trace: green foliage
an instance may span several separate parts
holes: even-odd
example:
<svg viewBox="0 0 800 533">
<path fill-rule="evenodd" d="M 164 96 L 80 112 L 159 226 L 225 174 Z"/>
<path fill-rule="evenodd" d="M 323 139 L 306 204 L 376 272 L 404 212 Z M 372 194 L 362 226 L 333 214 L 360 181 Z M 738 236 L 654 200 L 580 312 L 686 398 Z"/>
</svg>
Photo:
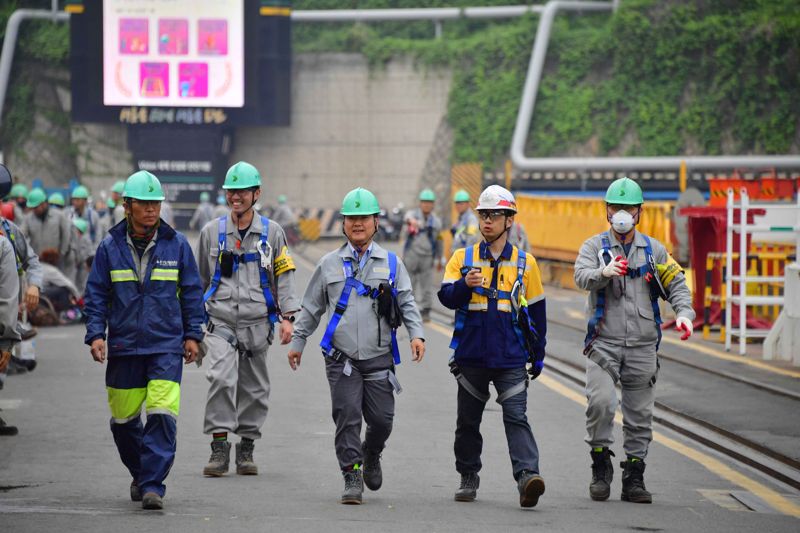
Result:
<svg viewBox="0 0 800 533">
<path fill-rule="evenodd" d="M 661 155 L 741 153 L 778 154 L 796 150 L 800 109 L 800 15 L 795 0 L 699 0 L 691 2 L 656 0 L 625 0 L 616 14 L 557 15 L 536 102 L 527 152 L 539 156 L 565 155 L 579 149 L 599 155 Z M 443 40 L 433 40 L 433 23 L 349 25 L 295 25 L 294 42 L 296 51 L 359 51 L 377 68 L 396 55 L 412 56 L 422 65 L 452 66 L 454 73 L 447 115 L 455 133 L 454 161 L 482 161 L 488 166 L 497 166 L 507 155 L 538 20 L 533 16 L 503 22 L 469 21 L 445 22 Z M 373 0 L 344 2 L 321 0 L 295 1 L 295 9 L 418 7 L 424 2 Z M 475 5 L 471 0 L 425 2 L 429 6 L 454 6 Z M 507 0 L 480 4 L 511 4 Z"/>
</svg>

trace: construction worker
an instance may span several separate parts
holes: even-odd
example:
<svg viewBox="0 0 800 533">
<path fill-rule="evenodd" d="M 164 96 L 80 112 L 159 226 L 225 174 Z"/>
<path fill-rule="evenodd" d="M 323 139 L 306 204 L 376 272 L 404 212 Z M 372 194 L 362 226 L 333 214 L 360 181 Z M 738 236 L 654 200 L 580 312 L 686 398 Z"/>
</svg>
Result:
<svg viewBox="0 0 800 533">
<path fill-rule="evenodd" d="M 216 204 L 214 207 L 214 218 L 218 218 L 223 216 L 227 216 L 229 212 L 229 209 L 227 205 L 226 199 L 224 194 L 219 194 L 217 197 Z"/>
<path fill-rule="evenodd" d="M 218 477 L 228 472 L 231 446 L 227 434 L 234 433 L 242 439 L 236 445 L 236 473 L 242 475 L 256 475 L 259 469 L 253 459 L 254 441 L 261 438 L 261 429 L 267 417 L 270 383 L 267 367 L 267 354 L 274 337 L 276 323 L 281 344 L 288 344 L 292 335 L 294 315 L 299 309 L 299 300 L 295 294 L 295 268 L 282 228 L 257 212 L 254 207 L 261 194 L 261 177 L 254 165 L 239 161 L 227 171 L 223 186 L 231 213 L 209 223 L 201 231 L 198 247 L 201 280 L 206 291 L 204 299 L 209 319 L 203 348 L 207 362 L 206 377 L 210 383 L 205 410 L 204 433 L 212 435 L 211 456 L 203 471 L 205 476 Z"/>
<path fill-rule="evenodd" d="M 587 356 L 586 389 L 588 404 L 586 411 L 586 441 L 591 448 L 592 476 L 589 493 L 593 500 L 602 501 L 608 499 L 613 475 L 610 446 L 613 442 L 613 422 L 618 403 L 615 386 L 621 385 L 624 447 L 627 458 L 622 464 L 622 500 L 640 503 L 652 503 L 652 497 L 644 485 L 645 459 L 652 436 L 652 422 L 656 380 L 659 366 L 657 353 L 661 335 L 661 320 L 658 299 L 665 298 L 677 313 L 677 325 L 685 340 L 692 334 L 694 314 L 691 303 L 691 295 L 679 266 L 671 259 L 663 244 L 634 229 L 642 214 L 643 195 L 639 184 L 628 178 L 619 178 L 608 187 L 605 197 L 607 221 L 611 224 L 609 230 L 584 241 L 575 264 L 574 280 L 579 288 L 590 291 L 587 306 L 588 329 L 584 352 Z"/>
<path fill-rule="evenodd" d="M 5 238 L 0 238 L 0 373 L 5 373 L 9 365 L 14 347 L 20 340 L 20 335 L 17 329 L 19 282 L 15 253 L 10 241 Z M 0 436 L 12 436 L 18 434 L 18 427 L 8 424 L 0 417 Z M 10 181 L 4 191 L 0 183 L 0 197 L 4 196 L 10 188 Z"/>
<path fill-rule="evenodd" d="M 460 189 L 454 196 L 454 204 L 458 217 L 455 223 L 450 230 L 453 237 L 450 253 L 448 257 L 451 257 L 455 250 L 473 245 L 480 240 L 479 224 L 477 218 L 470 208 L 470 203 L 471 199 L 469 194 L 466 190 Z"/>
<path fill-rule="evenodd" d="M 202 191 L 199 198 L 200 201 L 191 218 L 189 224 L 190 228 L 200 230 L 209 222 L 214 218 L 214 208 L 210 202 L 210 196 L 208 192 Z"/>
<path fill-rule="evenodd" d="M 65 200 L 63 195 L 59 192 L 54 192 L 48 197 L 47 202 L 51 207 L 61 211 L 65 208 Z"/>
<path fill-rule="evenodd" d="M 508 242 L 525 252 L 530 252 L 530 245 L 527 234 L 521 222 L 515 221 L 508 232 Z"/>
<path fill-rule="evenodd" d="M 86 283 L 91 265 L 96 249 L 92 244 L 89 234 L 89 226 L 87 220 L 77 217 L 72 219 L 72 223 L 75 229 L 73 237 L 73 245 L 75 264 L 75 285 L 82 295 L 85 291 Z"/>
<path fill-rule="evenodd" d="M 88 238 L 94 248 L 97 247 L 105 236 L 100 216 L 89 204 L 89 191 L 84 185 L 80 185 L 74 188 L 70 196 L 71 208 L 70 213 L 72 219 L 80 218 L 86 221 L 87 230 L 83 232 Z"/>
<path fill-rule="evenodd" d="M 344 217 L 342 230 L 348 241 L 336 250 L 325 255 L 316 266 L 303 298 L 302 310 L 296 325 L 288 357 L 291 368 L 295 371 L 299 367 L 306 340 L 316 329 L 323 314 L 327 311 L 329 321 L 321 343 L 332 400 L 332 414 L 336 429 L 334 441 L 337 459 L 344 478 L 344 490 L 340 500 L 342 504 L 358 504 L 362 503 L 363 483 L 372 490 L 378 490 L 382 484 L 381 454 L 392 429 L 394 414 L 394 391 L 401 391 L 394 372 L 400 358 L 395 331 L 404 322 L 411 339 L 412 361 L 422 361 L 425 350 L 421 318 L 415 304 L 409 277 L 404 265 L 395 254 L 386 250 L 373 241 L 378 229 L 379 202 L 369 190 L 357 187 L 344 197 L 340 212 Z M 365 440 L 361 441 L 362 419 L 367 425 Z"/>
<path fill-rule="evenodd" d="M 118 180 L 113 185 L 110 191 L 110 199 L 114 205 L 110 207 L 111 220 L 110 227 L 112 227 L 117 224 L 122 220 L 126 218 L 122 195 L 124 191 L 125 181 L 123 180 Z"/>
<path fill-rule="evenodd" d="M 49 204 L 46 200 L 46 192 L 40 188 L 35 188 L 30 191 L 27 200 L 27 206 L 30 210 L 26 216 L 23 228 L 33 249 L 37 251 L 40 257 L 47 255 L 51 257 L 57 267 L 63 271 L 67 265 L 72 233 L 71 224 L 68 218 L 61 211 L 50 209 Z"/>
<path fill-rule="evenodd" d="M 27 187 L 21 183 L 17 183 L 13 185 L 9 194 L 9 199 L 14 201 L 14 221 L 18 223 L 22 223 L 25 213 L 28 191 Z"/>
<path fill-rule="evenodd" d="M 128 177 L 122 193 L 126 218 L 112 228 L 97 250 L 86 288 L 86 344 L 90 346 L 92 358 L 102 364 L 107 358 L 106 381 L 112 433 L 123 463 L 131 474 L 130 496 L 133 501 L 141 501 L 143 509 L 162 509 L 165 490 L 164 481 L 173 463 L 176 449 L 176 421 L 179 413 L 182 358 L 188 364 L 196 359 L 202 337 L 202 289 L 193 253 L 186 237 L 160 220 L 159 213 L 164 196 L 159 180 L 150 172 L 140 171 Z M 142 404 L 146 405 L 146 425 L 142 427 L 141 414 Z"/>
<path fill-rule="evenodd" d="M 441 236 L 442 223 L 439 217 L 433 213 L 436 198 L 434 192 L 430 189 L 425 189 L 420 192 L 419 199 L 419 207 L 408 212 L 405 217 L 405 225 L 406 238 L 403 255 L 403 261 L 409 273 L 423 321 L 429 321 L 434 282 L 433 277 L 434 265 L 437 270 L 441 270 L 442 243 Z"/>
<path fill-rule="evenodd" d="M 43 284 L 43 272 L 37 255 L 20 228 L 13 222 L 0 216 L 0 240 L 8 240 L 13 248 L 19 278 L 18 282 L 20 289 L 19 300 L 22 304 L 22 318 L 16 322 L 24 341 L 35 335 L 36 331 L 28 322 L 27 313 L 34 310 L 38 305 Z M 16 345 L 16 362 L 24 363 L 25 370 L 33 370 L 36 365 L 35 353 L 31 344 L 29 350 L 21 351 L 21 345 Z M 4 165 L 0 165 L 0 187 L 5 183 L 10 183 L 10 174 Z M 5 373 L 0 372 L 0 388 L 5 378 Z"/>
<path fill-rule="evenodd" d="M 522 252 L 507 241 L 507 234 L 517 212 L 515 199 L 509 190 L 492 184 L 481 193 L 477 207 L 482 241 L 464 249 L 458 249 L 449 260 L 438 297 L 446 307 L 457 310 L 453 337 L 450 347 L 455 351 L 450 365 L 458 385 L 455 443 L 456 469 L 461 475 L 461 484 L 455 495 L 455 501 L 466 502 L 475 501 L 480 482 L 482 440 L 480 426 L 485 405 L 489 398 L 489 383 L 494 383 L 502 410 L 512 469 L 522 507 L 534 507 L 545 490 L 544 478 L 540 477 L 538 448 L 526 415 L 528 379 L 537 379 L 543 368 L 547 331 L 545 300 L 539 269 L 533 256 Z"/>
<path fill-rule="evenodd" d="M 273 213 L 273 220 L 284 228 L 292 226 L 297 222 L 291 207 L 287 203 L 287 196 L 282 194 L 277 197 L 277 206 Z"/>
</svg>

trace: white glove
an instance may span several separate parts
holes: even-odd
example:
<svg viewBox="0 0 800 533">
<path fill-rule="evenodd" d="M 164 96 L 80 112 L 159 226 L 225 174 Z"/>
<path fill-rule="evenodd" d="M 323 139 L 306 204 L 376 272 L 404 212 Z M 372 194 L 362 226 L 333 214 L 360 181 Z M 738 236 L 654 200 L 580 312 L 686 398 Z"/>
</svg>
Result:
<svg viewBox="0 0 800 533">
<path fill-rule="evenodd" d="M 692 322 L 688 319 L 684 317 L 679 317 L 676 321 L 676 331 L 682 331 L 683 335 L 681 336 L 681 340 L 686 341 L 693 333 L 693 326 Z"/>
<path fill-rule="evenodd" d="M 603 268 L 602 274 L 604 277 L 611 278 L 615 276 L 622 276 L 627 274 L 628 261 L 621 256 L 617 256 L 607 265 Z"/>
</svg>

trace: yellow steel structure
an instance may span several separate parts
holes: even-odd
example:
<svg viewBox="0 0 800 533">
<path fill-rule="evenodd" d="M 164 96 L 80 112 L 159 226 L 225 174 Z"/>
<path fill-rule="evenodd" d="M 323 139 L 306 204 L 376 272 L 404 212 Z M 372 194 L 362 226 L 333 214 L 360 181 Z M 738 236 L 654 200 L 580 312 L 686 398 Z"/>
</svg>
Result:
<svg viewBox="0 0 800 533">
<path fill-rule="evenodd" d="M 540 196 L 524 194 L 516 194 L 518 213 L 516 219 L 526 228 L 534 255 L 538 258 L 574 262 L 581 245 L 587 238 L 607 230 L 609 226 L 606 216 L 606 204 L 602 198 Z M 671 214 L 674 206 L 674 202 L 654 201 L 644 203 L 638 230 L 655 238 L 664 244 L 668 251 L 672 252 L 671 233 Z"/>
</svg>

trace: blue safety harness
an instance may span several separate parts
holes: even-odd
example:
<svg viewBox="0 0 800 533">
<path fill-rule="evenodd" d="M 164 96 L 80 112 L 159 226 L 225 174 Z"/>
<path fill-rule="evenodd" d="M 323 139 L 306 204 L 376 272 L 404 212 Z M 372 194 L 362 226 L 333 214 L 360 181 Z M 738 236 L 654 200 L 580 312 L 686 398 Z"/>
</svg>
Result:
<svg viewBox="0 0 800 533">
<path fill-rule="evenodd" d="M 506 299 L 510 301 L 513 309 L 519 291 L 525 292 L 523 279 L 526 266 L 526 254 L 514 246 L 513 249 L 517 249 L 517 280 L 512 291 L 501 291 L 496 288 L 497 278 L 493 277 L 492 286 L 488 287 L 479 286 L 472 289 L 474 293 L 484 296 L 488 299 Z M 469 311 L 469 303 L 456 310 L 454 333 L 449 347 L 455 351 L 459 344 Z M 462 272 L 469 272 L 474 266 L 473 254 L 475 246 L 465 247 L 465 257 Z M 512 321 L 515 333 L 524 349 L 526 345 L 522 331 L 519 325 L 516 313 L 512 312 Z M 528 354 L 532 358 L 534 354 Z"/>
<path fill-rule="evenodd" d="M 588 323 L 587 332 L 584 343 L 584 354 L 588 353 L 593 342 L 598 335 L 600 326 L 604 317 L 606 298 L 606 289 L 598 290 L 596 294 L 596 305 L 594 314 Z M 628 270 L 627 276 L 633 279 L 645 276 L 648 272 L 657 275 L 652 269 L 650 265 L 654 263 L 651 242 L 648 236 L 642 234 L 646 244 L 645 251 L 647 260 L 644 265 L 637 268 Z M 662 337 L 661 325 L 662 323 L 658 301 L 658 297 L 651 294 L 651 301 L 658 337 L 656 347 L 657 351 Z M 600 235 L 602 244 L 602 258 L 606 266 L 612 261 L 611 246 L 608 233 L 604 233 Z"/>
<path fill-rule="evenodd" d="M 2 226 L 5 234 L 12 246 L 13 251 L 16 263 L 18 275 L 22 275 L 24 271 L 22 263 L 17 250 L 15 240 L 15 236 L 12 232 L 9 223 L 4 217 L 2 220 Z"/>
<path fill-rule="evenodd" d="M 270 288 L 268 268 L 272 260 L 272 249 L 268 242 L 269 219 L 264 216 L 260 216 L 262 224 L 262 230 L 258 247 L 260 251 L 242 254 L 233 255 L 233 272 L 238 271 L 239 265 L 254 261 L 259 263 L 260 283 L 266 304 L 269 320 L 273 324 L 279 322 L 278 310 Z M 221 281 L 221 266 L 222 254 L 226 247 L 226 228 L 227 216 L 219 217 L 218 228 L 218 234 L 219 254 L 211 284 L 203 297 L 204 305 L 216 291 Z"/>
<path fill-rule="evenodd" d="M 345 276 L 345 284 L 326 329 L 320 345 L 326 357 L 333 355 L 337 350 L 332 344 L 334 333 L 347 307 L 351 293 L 355 289 L 357 295 L 377 299 L 380 293 L 378 288 L 374 288 L 364 284 L 355 277 L 351 258 L 343 258 L 343 269 Z M 393 299 L 397 297 L 396 281 L 397 263 L 397 255 L 388 251 L 389 275 L 389 283 L 391 287 Z M 401 363 L 396 336 L 396 329 L 392 328 L 391 337 L 391 348 L 395 366 Z"/>
</svg>

